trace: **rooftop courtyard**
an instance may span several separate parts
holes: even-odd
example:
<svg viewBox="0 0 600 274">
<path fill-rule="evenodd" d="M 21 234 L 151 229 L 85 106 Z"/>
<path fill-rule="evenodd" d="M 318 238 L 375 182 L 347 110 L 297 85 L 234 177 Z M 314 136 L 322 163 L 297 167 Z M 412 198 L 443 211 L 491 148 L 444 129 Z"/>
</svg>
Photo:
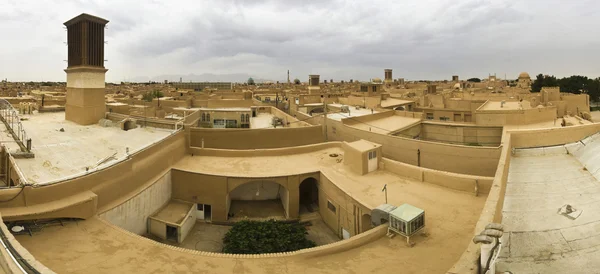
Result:
<svg viewBox="0 0 600 274">
<path fill-rule="evenodd" d="M 378 170 L 363 176 L 356 175 L 345 168 L 343 163 L 335 160 L 344 157 L 341 148 L 326 148 L 311 152 L 282 156 L 233 157 L 190 155 L 185 157 L 172 167 L 175 169 L 222 176 L 265 177 L 319 171 L 338 187 L 350 196 L 371 208 L 386 202 L 380 187 L 387 183 L 389 204 L 410 203 L 427 211 L 426 234 L 414 237 L 415 246 L 409 248 L 403 239 L 383 237 L 360 247 L 344 251 L 337 251 L 308 258 L 282 257 L 255 259 L 231 259 L 189 250 L 175 249 L 125 231 L 96 217 L 63 226 L 51 226 L 32 236 L 24 235 L 16 237 L 35 257 L 47 266 L 60 273 L 112 273 L 166 271 L 196 272 L 210 269 L 210 273 L 239 273 L 243 271 L 256 273 L 277 272 L 337 273 L 378 271 L 384 274 L 399 268 L 411 273 L 442 273 L 451 267 L 461 255 L 472 237 L 472 232 L 486 198 L 485 195 L 475 196 L 471 193 L 461 192 L 403 177 L 385 170 Z M 444 254 L 444 256 L 430 256 L 430 254 Z M 335 153 L 339 157 L 329 157 Z"/>
</svg>

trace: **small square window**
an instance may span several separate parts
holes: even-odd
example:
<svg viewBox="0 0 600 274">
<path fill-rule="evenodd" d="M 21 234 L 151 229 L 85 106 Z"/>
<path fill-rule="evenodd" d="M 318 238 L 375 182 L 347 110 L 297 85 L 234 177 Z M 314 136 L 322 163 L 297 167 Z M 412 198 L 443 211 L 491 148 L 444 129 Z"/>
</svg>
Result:
<svg viewBox="0 0 600 274">
<path fill-rule="evenodd" d="M 328 200 L 327 205 L 328 208 L 331 212 L 336 213 L 336 209 L 335 205 L 334 205 L 329 201 Z"/>
</svg>

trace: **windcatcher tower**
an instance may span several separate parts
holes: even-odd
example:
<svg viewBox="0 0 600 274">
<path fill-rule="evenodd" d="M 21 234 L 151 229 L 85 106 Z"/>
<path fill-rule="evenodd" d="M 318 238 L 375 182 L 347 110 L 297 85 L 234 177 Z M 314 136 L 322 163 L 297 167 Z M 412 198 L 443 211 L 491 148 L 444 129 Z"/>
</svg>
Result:
<svg viewBox="0 0 600 274">
<path fill-rule="evenodd" d="M 67 77 L 67 89 L 65 115 L 65 119 L 83 125 L 88 125 L 97 123 L 100 119 L 104 118 L 105 110 L 105 74 L 107 71 L 104 66 L 104 33 L 105 25 L 110 21 L 84 13 L 64 23 L 67 28 L 68 60 L 68 66 L 65 70 Z"/>
<path fill-rule="evenodd" d="M 320 75 L 309 75 L 309 83 L 308 90 L 309 94 L 316 94 L 320 93 L 320 85 L 319 87 L 320 79 Z"/>
<path fill-rule="evenodd" d="M 392 69 L 384 69 L 384 83 L 388 85 L 392 84 L 393 82 L 392 73 Z"/>
</svg>

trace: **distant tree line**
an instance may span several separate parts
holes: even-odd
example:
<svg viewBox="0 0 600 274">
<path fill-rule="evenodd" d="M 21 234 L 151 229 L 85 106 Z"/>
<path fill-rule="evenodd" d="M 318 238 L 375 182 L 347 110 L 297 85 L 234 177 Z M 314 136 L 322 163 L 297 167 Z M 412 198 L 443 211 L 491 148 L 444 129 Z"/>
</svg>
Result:
<svg viewBox="0 0 600 274">
<path fill-rule="evenodd" d="M 554 76 L 538 74 L 535 79 L 532 83 L 531 88 L 531 92 L 540 92 L 543 87 L 559 87 L 561 92 L 571 93 L 576 94 L 586 93 L 590 96 L 590 100 L 594 101 L 598 101 L 600 98 L 600 78 L 591 79 L 585 76 L 575 75 L 568 77 L 558 79 Z"/>
</svg>

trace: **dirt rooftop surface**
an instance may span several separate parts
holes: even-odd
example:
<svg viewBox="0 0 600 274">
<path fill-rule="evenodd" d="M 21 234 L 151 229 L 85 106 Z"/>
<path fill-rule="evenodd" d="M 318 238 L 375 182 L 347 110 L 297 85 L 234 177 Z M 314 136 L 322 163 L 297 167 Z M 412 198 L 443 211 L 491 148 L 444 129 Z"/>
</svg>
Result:
<svg viewBox="0 0 600 274">
<path fill-rule="evenodd" d="M 330 148 L 310 153 L 286 156 L 242 158 L 238 157 L 216 157 L 194 156 L 185 158 L 175 166 L 197 172 L 208 172 L 230 176 L 241 175 L 252 169 L 252 175 L 261 176 L 316 169 L 320 170 L 328 178 L 351 196 L 372 208 L 384 202 L 384 197 L 380 187 L 387 182 L 389 203 L 398 205 L 408 203 L 426 210 L 426 234 L 410 238 L 417 244 L 412 248 L 407 246 L 404 238 L 398 236 L 392 239 L 383 237 L 361 247 L 342 252 L 305 259 L 293 257 L 251 259 L 211 257 L 186 250 L 174 249 L 130 233 L 96 218 L 60 226 L 48 227 L 33 236 L 24 235 L 16 237 L 37 259 L 58 273 L 190 273 L 394 273 L 401 269 L 403 273 L 444 273 L 458 260 L 472 237 L 474 227 L 486 197 L 451 190 L 438 186 L 411 180 L 383 170 L 376 171 L 363 176 L 354 175 L 327 154 L 342 152 L 339 148 Z"/>
</svg>

